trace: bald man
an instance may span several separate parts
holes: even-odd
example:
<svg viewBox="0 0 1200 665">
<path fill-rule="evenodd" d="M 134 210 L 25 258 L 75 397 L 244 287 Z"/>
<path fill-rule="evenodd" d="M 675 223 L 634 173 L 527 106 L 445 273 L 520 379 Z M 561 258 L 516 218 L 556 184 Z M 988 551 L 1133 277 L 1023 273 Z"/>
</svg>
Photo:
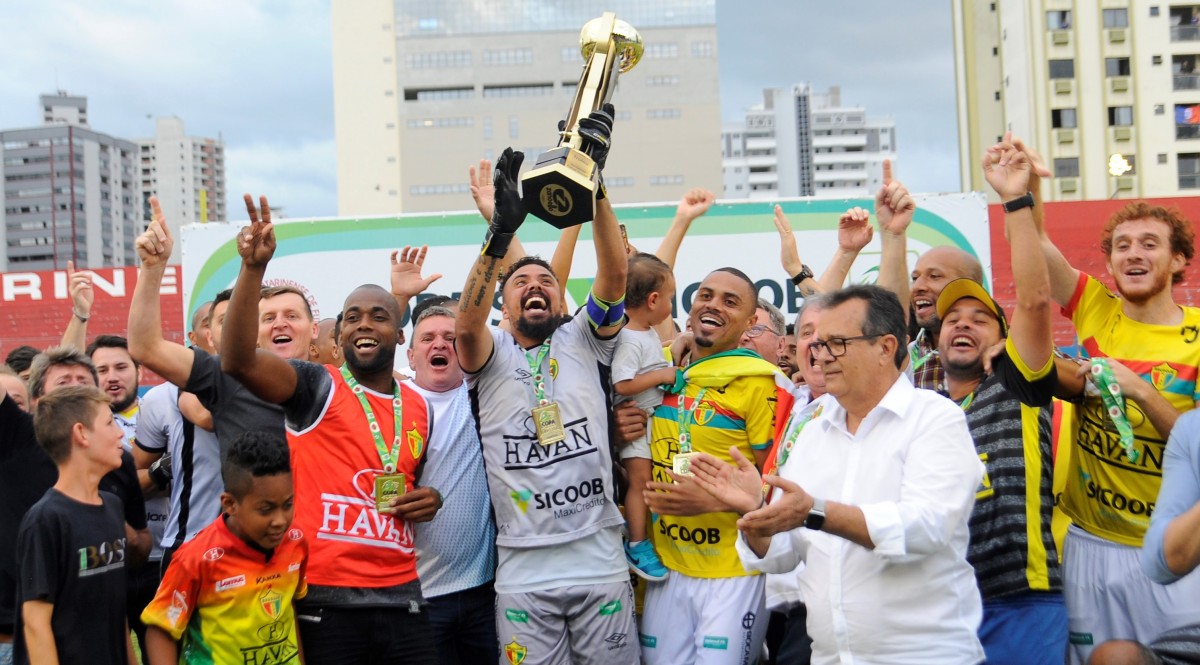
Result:
<svg viewBox="0 0 1200 665">
<path fill-rule="evenodd" d="M 946 284 L 956 279 L 965 278 L 983 284 L 983 273 L 981 265 L 977 258 L 959 248 L 950 246 L 938 246 L 920 256 L 911 274 L 910 306 L 919 329 L 916 339 L 909 345 L 910 367 L 913 373 L 913 382 L 916 387 L 937 390 L 944 390 L 944 373 L 940 359 L 936 352 L 941 323 L 936 310 L 937 299 Z"/>
<path fill-rule="evenodd" d="M 313 339 L 310 348 L 310 361 L 320 364 L 340 366 L 344 361 L 334 333 L 338 322 L 335 318 L 326 318 L 319 322 L 317 334 Z"/>
</svg>

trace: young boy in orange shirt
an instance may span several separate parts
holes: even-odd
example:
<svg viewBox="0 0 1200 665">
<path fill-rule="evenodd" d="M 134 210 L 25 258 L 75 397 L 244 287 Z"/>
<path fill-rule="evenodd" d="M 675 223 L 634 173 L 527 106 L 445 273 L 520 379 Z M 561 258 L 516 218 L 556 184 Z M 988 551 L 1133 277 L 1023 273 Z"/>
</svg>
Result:
<svg viewBox="0 0 1200 665">
<path fill-rule="evenodd" d="M 308 548 L 300 529 L 290 528 L 293 516 L 293 487 L 287 442 L 264 432 L 250 431 L 241 435 L 225 454 L 222 470 L 225 489 L 221 497 L 223 515 L 175 552 L 154 599 L 141 616 L 147 627 L 147 649 L 150 665 L 174 665 L 178 663 L 303 663 L 292 602 L 306 595 L 305 570 Z"/>
</svg>

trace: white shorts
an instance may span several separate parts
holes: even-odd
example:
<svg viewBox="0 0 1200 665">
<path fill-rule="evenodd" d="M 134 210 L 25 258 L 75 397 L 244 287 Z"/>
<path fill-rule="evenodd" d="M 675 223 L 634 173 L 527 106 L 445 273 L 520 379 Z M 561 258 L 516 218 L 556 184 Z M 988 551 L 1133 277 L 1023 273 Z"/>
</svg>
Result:
<svg viewBox="0 0 1200 665">
<path fill-rule="evenodd" d="M 1171 585 L 1159 585 L 1144 575 L 1139 563 L 1140 549 L 1102 539 L 1072 525 L 1067 532 L 1063 550 L 1063 573 L 1064 595 L 1068 618 L 1070 663 L 1086 663 L 1093 649 L 1103 642 L 1114 639 L 1133 640 L 1147 644 L 1166 631 L 1200 621 L 1200 571 L 1193 572 Z"/>
<path fill-rule="evenodd" d="M 637 665 L 638 649 L 633 637 L 636 631 L 633 593 L 629 582 L 569 586 L 524 593 L 497 593 L 496 623 L 500 645 L 500 665 L 519 663 L 526 665 Z"/>
<path fill-rule="evenodd" d="M 713 665 L 754 664 L 760 656 L 769 620 L 765 607 L 764 575 L 710 579 L 691 577 L 673 570 L 665 581 L 648 584 L 643 612 L 641 638 L 643 662 L 647 665 Z"/>
<path fill-rule="evenodd" d="M 650 444 L 651 429 L 653 409 L 644 409 L 649 419 L 647 422 L 645 433 L 636 440 L 619 450 L 619 459 L 622 461 L 632 458 L 652 459 Z"/>
</svg>

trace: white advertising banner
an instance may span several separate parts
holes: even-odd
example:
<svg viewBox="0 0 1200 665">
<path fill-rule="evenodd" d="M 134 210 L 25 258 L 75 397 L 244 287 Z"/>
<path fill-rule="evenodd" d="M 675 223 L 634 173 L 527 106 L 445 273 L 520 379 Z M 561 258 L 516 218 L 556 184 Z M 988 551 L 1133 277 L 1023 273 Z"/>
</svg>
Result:
<svg viewBox="0 0 1200 665">
<path fill-rule="evenodd" d="M 275 225 L 278 246 L 265 279 L 297 282 L 311 294 L 318 318 L 335 317 L 345 297 L 363 282 L 388 286 L 391 251 L 407 246 L 429 245 L 423 274 L 443 273 L 444 277 L 430 286 L 429 294 L 458 295 L 482 243 L 486 225 L 475 211 L 356 219 L 339 218 L 280 220 Z M 722 201 L 693 223 L 683 242 L 675 268 L 677 283 L 675 316 L 682 324 L 700 280 L 711 270 L 724 266 L 738 267 L 756 281 L 761 295 L 792 317 L 803 300 L 780 266 L 780 240 L 772 221 L 773 201 Z M 986 277 L 992 273 L 986 203 L 982 194 L 917 195 L 918 208 L 908 234 L 909 267 L 919 254 L 933 246 L 954 245 L 979 258 Z M 242 224 L 189 224 L 182 233 L 185 316 L 235 282 L 240 263 L 234 239 Z M 802 200 L 779 200 L 795 231 L 801 259 L 819 275 L 837 250 L 836 219 L 850 206 L 873 207 L 872 199 Z M 654 252 L 673 219 L 675 204 L 618 206 L 618 219 L 626 225 L 630 242 L 641 251 Z M 583 304 L 596 268 L 590 225 L 585 225 L 577 245 L 567 290 L 572 308 Z M 560 232 L 530 215 L 518 233 L 526 251 L 550 259 Z M 878 236 L 860 254 L 848 278 L 853 283 L 874 282 L 880 255 Z M 498 298 L 494 318 L 500 316 Z"/>
</svg>

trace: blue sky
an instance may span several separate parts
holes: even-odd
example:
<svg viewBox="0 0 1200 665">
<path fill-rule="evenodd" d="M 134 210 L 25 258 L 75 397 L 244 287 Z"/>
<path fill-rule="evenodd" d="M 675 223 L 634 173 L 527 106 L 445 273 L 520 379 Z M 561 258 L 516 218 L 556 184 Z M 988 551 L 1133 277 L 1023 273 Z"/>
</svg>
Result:
<svg viewBox="0 0 1200 665">
<path fill-rule="evenodd" d="M 241 192 L 266 193 L 291 217 L 336 215 L 336 186 L 330 43 L 329 0 L 103 0 L 45 0 L 6 3 L 0 30 L 0 129 L 39 125 L 38 95 L 60 89 L 88 97 L 90 127 L 125 138 L 152 136 L 155 116 L 178 115 L 191 135 L 223 137 L 226 145 L 230 214 L 239 219 Z M 761 89 L 808 81 L 818 88 L 841 85 L 843 103 L 866 106 L 870 115 L 892 116 L 897 123 L 898 175 L 915 191 L 958 191 L 953 55 L 949 6 L 946 2 L 897 3 L 875 0 L 849 3 L 802 0 L 717 0 L 723 118 L 737 120 L 741 110 L 761 100 Z M 586 0 L 602 11 L 605 3 Z"/>
</svg>

